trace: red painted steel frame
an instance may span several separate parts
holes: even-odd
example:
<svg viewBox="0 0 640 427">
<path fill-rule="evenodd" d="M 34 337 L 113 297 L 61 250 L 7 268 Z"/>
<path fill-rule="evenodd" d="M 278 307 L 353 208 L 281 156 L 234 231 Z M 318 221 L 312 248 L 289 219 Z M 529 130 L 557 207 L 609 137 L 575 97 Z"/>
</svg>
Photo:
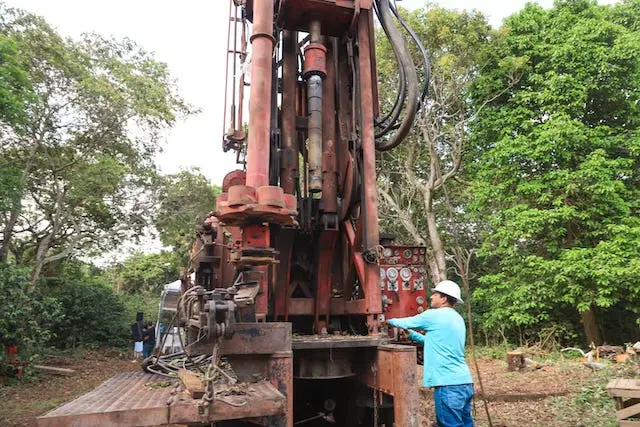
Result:
<svg viewBox="0 0 640 427">
<path fill-rule="evenodd" d="M 359 57 L 360 72 L 361 134 L 363 157 L 364 200 L 362 202 L 364 215 L 363 222 L 364 230 L 360 230 L 363 234 L 363 245 L 365 250 L 375 248 L 379 243 L 378 215 L 376 192 L 374 121 L 373 96 L 373 85 L 371 69 L 371 44 L 369 27 L 371 10 L 364 10 L 360 13 L 358 29 Z M 371 263 L 365 263 L 365 297 L 367 301 L 367 313 L 369 317 L 368 322 L 372 333 L 377 333 L 379 324 L 376 316 L 382 312 L 379 281 L 379 265 Z"/>
</svg>

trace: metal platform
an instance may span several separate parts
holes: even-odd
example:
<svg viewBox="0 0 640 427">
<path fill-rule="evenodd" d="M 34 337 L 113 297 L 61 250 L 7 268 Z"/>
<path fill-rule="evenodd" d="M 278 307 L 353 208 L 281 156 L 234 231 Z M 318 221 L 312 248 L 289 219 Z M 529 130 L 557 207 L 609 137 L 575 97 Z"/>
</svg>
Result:
<svg viewBox="0 0 640 427">
<path fill-rule="evenodd" d="M 379 335 L 360 336 L 350 335 L 345 336 L 339 335 L 301 335 L 292 337 L 292 350 L 328 349 L 345 348 L 374 347 L 378 347 L 379 345 L 388 343 L 389 339 L 385 336 Z"/>
<path fill-rule="evenodd" d="M 209 423 L 225 420 L 279 415 L 284 413 L 287 403 L 285 398 L 271 383 L 263 381 L 252 384 L 243 384 L 242 388 L 243 394 L 224 393 L 224 389 L 219 389 L 224 397 L 216 400 L 209 411 L 209 415 L 205 419 L 200 415 L 198 405 L 199 400 L 195 400 L 182 390 L 179 382 L 173 379 L 169 385 L 166 377 L 139 372 L 119 373 L 92 391 L 38 418 L 37 427 L 60 427 L 64 426 L 89 427 L 159 426 L 176 423 L 183 424 Z"/>
</svg>

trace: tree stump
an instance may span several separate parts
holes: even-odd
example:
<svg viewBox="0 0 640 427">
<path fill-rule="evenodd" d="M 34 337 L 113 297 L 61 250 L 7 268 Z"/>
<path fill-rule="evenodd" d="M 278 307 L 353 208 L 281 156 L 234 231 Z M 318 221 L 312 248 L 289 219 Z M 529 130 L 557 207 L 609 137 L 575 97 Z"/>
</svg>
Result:
<svg viewBox="0 0 640 427">
<path fill-rule="evenodd" d="M 525 366 L 525 354 L 521 351 L 512 351 L 507 353 L 507 357 L 508 371 L 512 372 L 522 370 Z"/>
</svg>

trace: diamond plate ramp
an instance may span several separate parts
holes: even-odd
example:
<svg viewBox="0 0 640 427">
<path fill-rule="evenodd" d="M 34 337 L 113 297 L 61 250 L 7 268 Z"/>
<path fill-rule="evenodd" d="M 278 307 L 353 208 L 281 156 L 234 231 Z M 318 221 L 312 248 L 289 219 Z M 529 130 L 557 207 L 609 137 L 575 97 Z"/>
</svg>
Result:
<svg viewBox="0 0 640 427">
<path fill-rule="evenodd" d="M 51 411 L 37 419 L 37 427 L 93 427 L 158 426 L 173 423 L 199 423 L 277 415 L 285 413 L 286 399 L 271 383 L 264 381 L 242 386 L 243 394 L 226 393 L 224 388 L 217 389 L 224 397 L 216 399 L 209 412 L 208 417 L 202 418 L 199 412 L 198 401 L 191 398 L 186 392 L 182 391 L 180 383 L 174 380 L 174 384 L 167 387 L 158 387 L 159 383 L 167 381 L 167 377 L 139 372 L 129 372 L 116 375 L 92 391 Z"/>
</svg>

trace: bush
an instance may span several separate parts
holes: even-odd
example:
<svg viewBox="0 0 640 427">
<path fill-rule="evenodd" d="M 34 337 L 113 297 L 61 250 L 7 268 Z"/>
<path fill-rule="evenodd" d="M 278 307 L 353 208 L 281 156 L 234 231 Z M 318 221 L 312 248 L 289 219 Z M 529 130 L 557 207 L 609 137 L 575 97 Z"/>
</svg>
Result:
<svg viewBox="0 0 640 427">
<path fill-rule="evenodd" d="M 0 342 L 5 346 L 16 344 L 22 359 L 32 356 L 48 344 L 55 334 L 52 330 L 52 325 L 64 318 L 59 302 L 52 298 L 44 296 L 38 291 L 31 291 L 28 273 L 28 269 L 16 267 L 10 264 L 0 264 Z M 6 352 L 2 350 L 2 358 Z"/>
</svg>

